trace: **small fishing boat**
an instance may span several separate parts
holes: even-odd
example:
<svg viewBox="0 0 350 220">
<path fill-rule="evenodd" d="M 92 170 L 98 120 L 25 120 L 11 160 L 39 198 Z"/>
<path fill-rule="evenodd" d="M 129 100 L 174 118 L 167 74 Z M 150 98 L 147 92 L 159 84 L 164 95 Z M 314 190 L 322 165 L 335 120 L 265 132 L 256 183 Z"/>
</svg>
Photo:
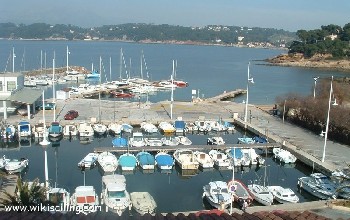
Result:
<svg viewBox="0 0 350 220">
<path fill-rule="evenodd" d="M 228 189 L 226 182 L 220 181 L 213 181 L 203 187 L 203 196 L 207 199 L 211 206 L 212 206 L 218 209 L 222 210 L 228 207 L 232 202 L 232 196 Z"/>
<path fill-rule="evenodd" d="M 265 163 L 265 159 L 261 157 L 261 156 L 256 153 L 255 149 L 251 148 L 247 149 L 242 149 L 243 157 L 247 159 L 245 160 L 248 160 L 251 165 L 263 165 Z"/>
<path fill-rule="evenodd" d="M 309 175 L 311 176 L 302 177 L 298 178 L 298 186 L 313 195 L 321 199 L 330 199 L 335 198 L 337 197 L 337 193 L 336 188 L 337 190 L 336 184 L 332 182 L 328 179 L 328 177 L 321 173 L 313 173 Z"/>
<path fill-rule="evenodd" d="M 146 133 L 157 133 L 158 131 L 158 129 L 154 124 L 146 122 L 142 122 L 140 125 L 141 130 L 142 130 Z"/>
<path fill-rule="evenodd" d="M 49 137 L 56 138 L 61 137 L 63 134 L 63 129 L 61 125 L 57 122 L 52 122 L 48 130 L 48 133 Z"/>
<path fill-rule="evenodd" d="M 234 166 L 249 166 L 250 162 L 249 158 L 245 158 L 241 148 L 230 148 L 232 149 L 228 149 L 225 151 L 229 159 L 234 161 Z"/>
<path fill-rule="evenodd" d="M 186 125 L 184 121 L 183 122 L 182 117 L 179 117 L 174 123 L 175 133 L 179 133 L 184 134 L 186 130 Z"/>
<path fill-rule="evenodd" d="M 99 123 L 93 125 L 93 129 L 96 134 L 101 136 L 106 134 L 107 130 L 107 126 L 103 124 Z"/>
<path fill-rule="evenodd" d="M 122 125 L 117 123 L 111 123 L 110 125 L 109 123 L 108 129 L 111 134 L 116 135 L 120 134 L 122 130 Z"/>
<path fill-rule="evenodd" d="M 70 194 L 66 189 L 62 188 L 58 188 L 54 187 L 56 188 L 51 188 L 47 191 L 48 195 L 48 200 L 53 204 L 57 206 L 64 207 L 68 207 L 70 204 Z"/>
<path fill-rule="evenodd" d="M 294 193 L 292 189 L 279 186 L 266 186 L 273 195 L 275 200 L 276 200 L 280 203 L 295 203 L 299 202 L 299 200 L 298 196 Z"/>
<path fill-rule="evenodd" d="M 131 203 L 130 196 L 127 190 L 126 189 L 126 180 L 124 175 L 114 174 L 110 174 L 112 175 L 106 175 L 102 177 L 102 183 L 101 204 L 105 204 L 106 210 L 107 213 L 110 209 L 111 211 L 117 213 L 120 217 L 124 211 L 128 208 L 130 209 L 131 207 Z"/>
<path fill-rule="evenodd" d="M 78 132 L 80 137 L 90 137 L 94 135 L 94 131 L 92 127 L 89 123 L 85 122 L 81 122 L 78 127 Z"/>
<path fill-rule="evenodd" d="M 210 124 L 207 123 L 203 120 L 198 120 L 194 122 L 194 125 L 198 128 L 196 129 L 200 132 L 207 132 L 211 131 L 211 129 Z"/>
<path fill-rule="evenodd" d="M 254 138 L 246 137 L 242 137 L 238 138 L 238 143 L 241 144 L 254 144 L 255 142 L 256 141 L 252 139 Z"/>
<path fill-rule="evenodd" d="M 213 159 L 214 163 L 217 167 L 229 167 L 231 165 L 231 161 L 226 154 L 220 151 L 216 150 L 210 150 L 209 152 L 209 156 Z"/>
<path fill-rule="evenodd" d="M 146 145 L 149 146 L 155 147 L 156 146 L 163 146 L 163 143 L 161 139 L 159 138 L 145 138 Z"/>
<path fill-rule="evenodd" d="M 225 143 L 225 142 L 222 137 L 215 136 L 217 137 L 211 137 L 207 138 L 207 145 L 224 145 Z"/>
<path fill-rule="evenodd" d="M 132 133 L 133 131 L 133 126 L 129 125 L 131 124 L 123 123 L 122 126 L 122 131 L 128 133 Z"/>
<path fill-rule="evenodd" d="M 88 74 L 86 74 L 85 78 L 88 79 L 99 79 L 100 77 L 100 73 L 96 70 L 94 70 Z"/>
<path fill-rule="evenodd" d="M 188 137 L 184 136 L 176 136 L 175 139 L 180 143 L 178 144 L 185 145 L 191 145 L 192 143 L 192 142 Z"/>
<path fill-rule="evenodd" d="M 117 157 L 113 154 L 111 152 L 105 151 L 98 155 L 97 161 L 104 173 L 111 173 L 115 171 L 118 167 L 118 161 Z"/>
<path fill-rule="evenodd" d="M 189 149 L 177 149 L 174 153 L 173 155 L 175 160 L 178 164 L 181 169 L 186 170 L 197 170 L 199 166 L 199 164 L 196 160 L 193 151 Z"/>
<path fill-rule="evenodd" d="M 164 137 L 162 139 L 161 137 L 161 142 L 162 140 L 163 145 L 168 146 L 175 146 L 179 145 L 179 141 L 175 138 L 169 137 L 170 138 Z"/>
<path fill-rule="evenodd" d="M 124 171 L 131 171 L 135 170 L 135 169 L 137 165 L 137 159 L 135 155 L 128 153 L 124 153 L 126 154 L 122 154 L 119 158 L 119 164 L 123 172 Z"/>
<path fill-rule="evenodd" d="M 0 169 L 4 169 L 6 164 L 7 163 L 11 160 L 7 158 L 6 157 L 4 154 L 2 158 L 0 158 Z"/>
<path fill-rule="evenodd" d="M 63 128 L 63 135 L 66 136 L 76 136 L 78 133 L 77 127 L 73 124 L 67 124 L 69 125 L 65 125 Z"/>
<path fill-rule="evenodd" d="M 78 163 L 78 167 L 82 169 L 89 169 L 93 168 L 96 164 L 97 159 L 99 155 L 100 154 L 94 153 L 89 153 Z"/>
<path fill-rule="evenodd" d="M 297 159 L 295 156 L 288 151 L 280 148 L 273 148 L 273 150 L 274 158 L 275 158 L 281 162 L 284 163 L 288 164 L 289 163 L 295 163 Z"/>
<path fill-rule="evenodd" d="M 145 141 L 142 133 L 140 132 L 135 132 L 132 135 L 131 139 L 130 137 L 130 146 L 133 147 L 142 147 L 146 146 L 146 141 Z"/>
<path fill-rule="evenodd" d="M 155 166 L 155 157 L 151 154 L 148 152 L 144 152 L 144 151 L 136 154 L 137 161 L 140 167 L 144 170 L 154 170 Z"/>
<path fill-rule="evenodd" d="M 159 169 L 164 170 L 171 170 L 175 163 L 174 158 L 172 156 L 165 152 L 158 152 L 155 156 L 156 165 L 157 165 Z"/>
<path fill-rule="evenodd" d="M 21 137 L 30 137 L 32 134 L 30 123 L 26 121 L 23 121 L 19 122 L 17 130 L 18 130 L 18 136 Z"/>
<path fill-rule="evenodd" d="M 212 158 L 207 153 L 199 151 L 195 151 L 194 154 L 195 159 L 199 164 L 202 168 L 206 169 L 207 168 L 213 168 L 214 164 L 214 162 Z"/>
<path fill-rule="evenodd" d="M 128 145 L 128 140 L 124 138 L 120 137 L 116 137 L 118 138 L 113 138 L 112 143 L 113 147 L 127 147 Z"/>
<path fill-rule="evenodd" d="M 163 133 L 174 133 L 176 130 L 174 126 L 168 122 L 160 122 L 160 125 L 159 123 L 158 127 Z"/>
<path fill-rule="evenodd" d="M 2 140 L 7 141 L 13 141 L 15 139 L 16 135 L 16 129 L 14 125 L 9 124 L 7 125 L 6 126 L 2 132 L 1 136 L 2 138 Z"/>
<path fill-rule="evenodd" d="M 84 207 L 87 206 L 98 206 L 99 204 L 99 200 L 98 195 L 97 195 L 93 186 L 80 186 L 76 187 L 75 191 L 71 197 L 70 202 L 71 205 L 74 206 L 78 206 L 80 210 L 84 210 Z M 90 212 L 95 212 L 99 209 L 89 209 Z"/>
<path fill-rule="evenodd" d="M 29 164 L 29 160 L 25 158 L 21 158 L 20 160 L 16 159 L 11 159 L 5 163 L 5 165 L 4 169 L 5 169 L 7 173 L 11 174 L 18 173 L 22 172 Z"/>
<path fill-rule="evenodd" d="M 149 214 L 154 214 L 157 207 L 157 205 L 153 197 L 147 192 L 132 192 L 130 194 L 132 205 L 132 206 L 139 214 L 143 215 L 148 213 Z"/>
<path fill-rule="evenodd" d="M 235 202 L 237 202 L 240 207 L 243 208 L 245 203 L 247 206 L 250 206 L 252 203 L 254 198 L 253 197 L 250 193 L 249 190 L 246 185 L 242 182 L 236 179 L 232 180 L 228 183 L 229 192 L 230 191 L 231 191 Z"/>
<path fill-rule="evenodd" d="M 268 187 L 262 185 L 256 184 L 250 184 L 247 186 L 250 192 L 254 197 L 255 200 L 261 204 L 267 206 L 272 205 L 274 198 L 274 196 Z"/>
</svg>

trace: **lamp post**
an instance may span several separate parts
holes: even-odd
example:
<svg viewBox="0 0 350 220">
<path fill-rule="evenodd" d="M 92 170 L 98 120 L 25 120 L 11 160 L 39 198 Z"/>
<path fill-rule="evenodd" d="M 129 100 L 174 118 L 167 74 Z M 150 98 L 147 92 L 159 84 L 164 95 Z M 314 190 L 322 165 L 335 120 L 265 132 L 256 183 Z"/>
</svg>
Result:
<svg viewBox="0 0 350 220">
<path fill-rule="evenodd" d="M 326 161 L 325 160 L 325 154 L 327 142 L 327 140 L 329 128 L 330 113 L 331 101 L 333 92 L 333 88 L 332 84 L 333 80 L 333 76 L 332 75 L 330 90 L 329 95 L 328 108 L 327 115 L 326 126 L 326 130 L 321 132 L 321 136 L 325 135 L 324 136 L 324 144 L 322 158 L 322 162 Z M 335 103 L 334 101 L 333 105 L 337 105 L 336 101 Z"/>
<path fill-rule="evenodd" d="M 314 100 L 315 98 L 316 93 L 315 95 L 316 90 L 316 87 L 317 81 L 319 78 L 320 77 L 315 77 L 313 78 L 314 80 L 314 85 L 313 96 Z"/>
<path fill-rule="evenodd" d="M 245 128 L 247 123 L 248 109 L 249 93 L 249 83 L 254 83 L 253 77 L 250 77 L 250 73 L 249 69 L 250 65 L 250 61 L 248 64 L 247 79 L 247 89 L 245 107 L 245 114 L 244 118 L 245 126 Z"/>
</svg>

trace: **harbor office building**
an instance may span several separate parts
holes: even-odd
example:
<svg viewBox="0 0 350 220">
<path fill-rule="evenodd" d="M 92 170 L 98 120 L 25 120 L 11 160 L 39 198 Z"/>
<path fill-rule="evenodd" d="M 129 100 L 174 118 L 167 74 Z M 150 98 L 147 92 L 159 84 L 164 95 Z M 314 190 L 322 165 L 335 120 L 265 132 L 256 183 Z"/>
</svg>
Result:
<svg viewBox="0 0 350 220">
<path fill-rule="evenodd" d="M 41 90 L 36 89 L 32 88 L 24 88 L 24 76 L 21 72 L 17 72 L 11 73 L 7 72 L 5 73 L 1 73 L 0 76 L 0 116 L 2 112 L 4 121 L 8 118 L 8 113 L 14 113 L 18 108 L 22 107 L 26 108 L 28 119 L 30 119 L 31 114 L 35 114 L 35 105 L 36 101 L 40 98 L 42 93 Z"/>
</svg>

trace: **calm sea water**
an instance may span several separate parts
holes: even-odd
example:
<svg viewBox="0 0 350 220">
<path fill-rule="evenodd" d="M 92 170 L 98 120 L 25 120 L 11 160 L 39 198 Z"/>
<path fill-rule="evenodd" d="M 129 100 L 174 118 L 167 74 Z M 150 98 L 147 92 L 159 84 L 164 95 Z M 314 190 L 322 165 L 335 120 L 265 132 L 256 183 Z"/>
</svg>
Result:
<svg viewBox="0 0 350 220">
<path fill-rule="evenodd" d="M 247 63 L 251 62 L 250 74 L 254 77 L 255 84 L 249 87 L 250 103 L 259 104 L 273 104 L 276 96 L 292 92 L 297 92 L 304 95 L 311 94 L 314 76 L 328 77 L 332 75 L 344 77 L 345 73 L 299 68 L 286 68 L 261 65 L 263 59 L 285 52 L 278 50 L 207 46 L 145 44 L 114 42 L 15 41 L 0 40 L 0 71 L 12 71 L 11 50 L 15 47 L 15 71 L 36 69 L 40 68 L 40 50 L 46 51 L 46 66 L 51 68 L 54 50 L 56 54 L 56 66 L 66 66 L 66 45 L 70 48 L 69 65 L 90 67 L 93 62 L 97 68 L 99 61 L 99 56 L 102 56 L 106 76 L 109 80 L 109 57 L 112 57 L 112 79 L 119 78 L 119 56 L 120 48 L 124 49 L 124 55 L 127 61 L 132 60 L 131 72 L 133 76 L 139 75 L 141 50 L 144 51 L 151 80 L 169 79 L 172 71 L 172 60 L 177 59 L 177 78 L 188 81 L 190 86 L 186 88 L 175 90 L 175 100 L 191 100 L 191 89 L 200 90 L 200 97 L 207 97 L 238 88 L 245 88 L 247 80 Z M 126 175 L 128 191 L 148 191 L 153 195 L 158 205 L 158 212 L 168 212 L 198 210 L 205 208 L 202 198 L 202 186 L 213 180 L 222 180 L 226 181 L 232 178 L 232 170 L 218 170 L 200 171 L 191 177 L 182 176 L 180 169 L 174 169 L 172 173 L 166 174 L 157 171 L 145 174 L 138 170 L 134 173 Z M 58 186 L 65 187 L 73 194 L 75 187 L 84 183 L 84 174 L 77 168 L 77 164 L 87 153 L 92 152 L 95 147 L 111 146 L 112 137 L 96 138 L 90 144 L 82 144 L 77 140 L 63 140 L 55 146 L 51 145 L 47 147 L 49 166 L 49 178 L 53 185 L 56 181 Z M 292 188 L 299 196 L 301 201 L 313 200 L 307 193 L 298 192 L 297 185 L 297 178 L 312 173 L 311 169 L 298 162 L 294 167 L 280 165 L 268 157 L 266 169 L 254 167 L 235 173 L 235 178 L 240 178 L 247 184 L 255 180 L 263 180 L 265 175 L 268 185 L 280 185 Z M 44 181 L 44 149 L 38 144 L 33 141 L 31 146 L 20 146 L 16 144 L 7 149 L 3 144 L 1 150 L 8 158 L 16 158 L 25 157 L 29 158 L 30 166 L 23 178 L 31 180 L 37 177 Z M 97 168 L 85 172 L 85 181 L 87 185 L 92 185 L 101 193 L 101 175 Z M 237 138 L 243 136 L 239 129 L 236 133 L 222 136 L 227 143 L 237 143 Z M 206 144 L 206 139 L 210 135 L 188 135 L 194 144 Z M 156 101 L 170 99 L 170 93 L 162 93 L 155 96 L 150 96 L 150 101 Z M 243 96 L 234 101 L 241 102 L 245 97 Z"/>
</svg>

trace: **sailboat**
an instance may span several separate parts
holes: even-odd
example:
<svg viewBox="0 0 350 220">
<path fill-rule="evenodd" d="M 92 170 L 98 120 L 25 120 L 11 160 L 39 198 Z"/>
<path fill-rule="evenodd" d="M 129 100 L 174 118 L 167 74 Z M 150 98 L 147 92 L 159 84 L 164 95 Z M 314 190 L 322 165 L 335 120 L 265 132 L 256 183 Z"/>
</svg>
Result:
<svg viewBox="0 0 350 220">
<path fill-rule="evenodd" d="M 69 56 L 70 52 L 68 47 L 67 45 L 66 50 L 67 63 L 66 66 L 66 76 L 64 76 L 64 80 L 69 81 L 76 81 L 85 79 L 85 74 L 79 72 L 75 70 L 69 70 Z"/>
<path fill-rule="evenodd" d="M 93 125 L 93 128 L 94 132 L 98 134 L 98 135 L 102 135 L 106 134 L 107 130 L 107 126 L 101 123 L 101 90 L 99 90 L 99 119 L 98 123 Z M 100 73 L 101 71 L 102 59 L 100 56 Z M 99 85 L 101 86 L 101 78 L 100 81 Z M 101 88 L 102 87 L 98 88 L 101 89 Z"/>
</svg>

